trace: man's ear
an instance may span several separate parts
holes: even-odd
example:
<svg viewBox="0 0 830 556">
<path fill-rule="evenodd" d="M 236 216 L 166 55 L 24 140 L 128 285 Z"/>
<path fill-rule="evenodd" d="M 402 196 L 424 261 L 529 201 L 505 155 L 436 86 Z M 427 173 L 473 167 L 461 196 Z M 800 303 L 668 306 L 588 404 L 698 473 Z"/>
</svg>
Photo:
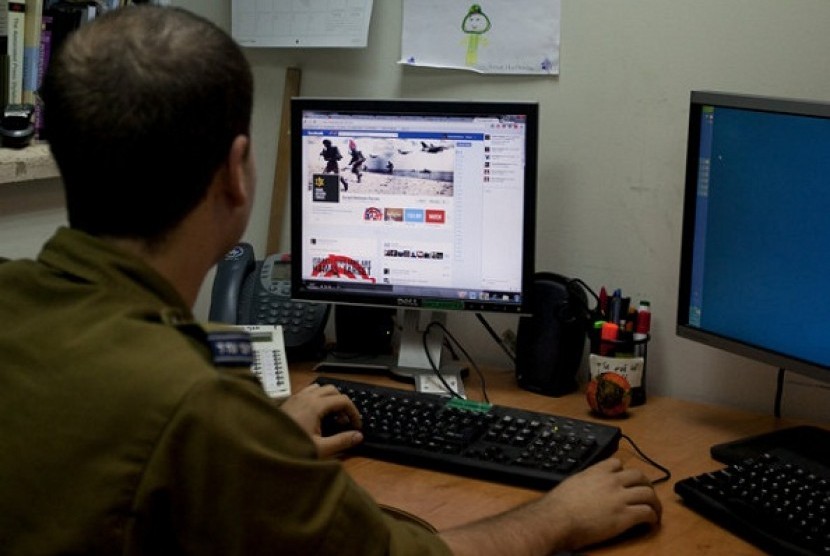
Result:
<svg viewBox="0 0 830 556">
<path fill-rule="evenodd" d="M 253 182 L 254 178 L 252 168 L 250 138 L 246 135 L 238 135 L 232 143 L 228 154 L 227 165 L 227 178 L 228 182 L 226 190 L 233 204 L 238 205 L 248 204 L 253 193 Z"/>
</svg>

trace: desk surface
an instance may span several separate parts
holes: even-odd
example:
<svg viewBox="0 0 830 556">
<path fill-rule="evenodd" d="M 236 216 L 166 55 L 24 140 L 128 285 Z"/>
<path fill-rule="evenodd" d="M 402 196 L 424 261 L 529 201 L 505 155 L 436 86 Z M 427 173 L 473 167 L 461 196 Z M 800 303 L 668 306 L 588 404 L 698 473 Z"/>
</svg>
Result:
<svg viewBox="0 0 830 556">
<path fill-rule="evenodd" d="M 709 456 L 709 447 L 713 444 L 792 425 L 797 423 L 759 414 L 660 397 L 650 397 L 645 405 L 629 409 L 628 417 L 611 421 L 632 439 L 645 454 L 671 470 L 672 479 L 655 487 L 664 507 L 662 525 L 647 534 L 621 540 L 590 550 L 589 554 L 669 554 L 673 556 L 709 554 L 756 555 L 762 552 L 686 508 L 672 490 L 674 483 L 683 478 L 723 467 Z M 539 496 L 536 491 L 347 455 L 343 461 L 349 474 L 379 502 L 411 513 L 442 529 L 501 512 Z M 512 373 L 491 371 L 485 374 L 489 399 L 493 403 L 594 421 L 582 393 L 555 398 L 535 394 L 518 388 Z M 663 474 L 642 460 L 624 438 L 616 455 L 629 466 L 641 469 L 653 480 Z M 295 391 L 312 381 L 316 374 L 299 366 L 291 372 L 292 387 Z M 409 387 L 382 376 L 337 374 L 339 378 Z M 482 399 L 477 378 L 472 375 L 465 380 L 470 399 Z"/>
</svg>

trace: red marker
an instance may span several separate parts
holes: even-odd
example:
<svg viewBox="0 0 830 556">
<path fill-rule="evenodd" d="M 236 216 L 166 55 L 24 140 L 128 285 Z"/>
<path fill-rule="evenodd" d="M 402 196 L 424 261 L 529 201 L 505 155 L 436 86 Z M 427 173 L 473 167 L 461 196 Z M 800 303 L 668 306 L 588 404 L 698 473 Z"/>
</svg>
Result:
<svg viewBox="0 0 830 556">
<path fill-rule="evenodd" d="M 634 337 L 635 340 L 645 340 L 650 331 L 651 317 L 650 305 L 649 301 L 644 300 L 640 302 L 637 312 L 637 320 Z"/>
</svg>

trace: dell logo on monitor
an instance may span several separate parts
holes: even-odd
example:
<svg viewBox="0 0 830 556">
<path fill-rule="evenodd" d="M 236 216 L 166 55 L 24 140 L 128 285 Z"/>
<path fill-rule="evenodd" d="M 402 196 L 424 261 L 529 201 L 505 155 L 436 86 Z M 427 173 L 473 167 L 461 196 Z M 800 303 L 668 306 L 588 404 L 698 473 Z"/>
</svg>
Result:
<svg viewBox="0 0 830 556">
<path fill-rule="evenodd" d="M 414 298 L 397 298 L 396 302 L 398 306 L 413 307 L 419 307 L 420 305 L 419 301 Z"/>
</svg>

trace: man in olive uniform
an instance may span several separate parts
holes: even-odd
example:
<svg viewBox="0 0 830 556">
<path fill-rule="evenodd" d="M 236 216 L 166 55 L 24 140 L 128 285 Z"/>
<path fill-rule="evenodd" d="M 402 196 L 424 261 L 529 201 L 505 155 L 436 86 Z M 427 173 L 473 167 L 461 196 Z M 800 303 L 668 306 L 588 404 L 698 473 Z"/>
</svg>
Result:
<svg viewBox="0 0 830 556">
<path fill-rule="evenodd" d="M 660 505 L 644 476 L 610 459 L 569 480 L 532 503 L 502 515 L 437 534 L 387 516 L 330 456 L 361 441 L 359 416 L 350 400 L 331 387 L 306 387 L 279 407 L 267 397 L 238 354 L 246 352 L 246 342 L 195 323 L 191 309 L 206 273 L 243 235 L 253 200 L 255 178 L 250 139 L 253 77 L 241 49 L 218 27 L 181 9 L 139 6 L 111 11 L 76 31 L 51 62 L 41 90 L 51 149 L 63 176 L 69 222 L 46 243 L 36 260 L 0 261 L 0 550 L 1 554 L 252 555 L 271 553 L 306 555 L 540 554 L 578 547 L 616 535 L 634 525 L 659 521 Z M 331 412 L 352 423 L 355 430 L 327 438 L 320 437 L 320 419 Z"/>
</svg>

